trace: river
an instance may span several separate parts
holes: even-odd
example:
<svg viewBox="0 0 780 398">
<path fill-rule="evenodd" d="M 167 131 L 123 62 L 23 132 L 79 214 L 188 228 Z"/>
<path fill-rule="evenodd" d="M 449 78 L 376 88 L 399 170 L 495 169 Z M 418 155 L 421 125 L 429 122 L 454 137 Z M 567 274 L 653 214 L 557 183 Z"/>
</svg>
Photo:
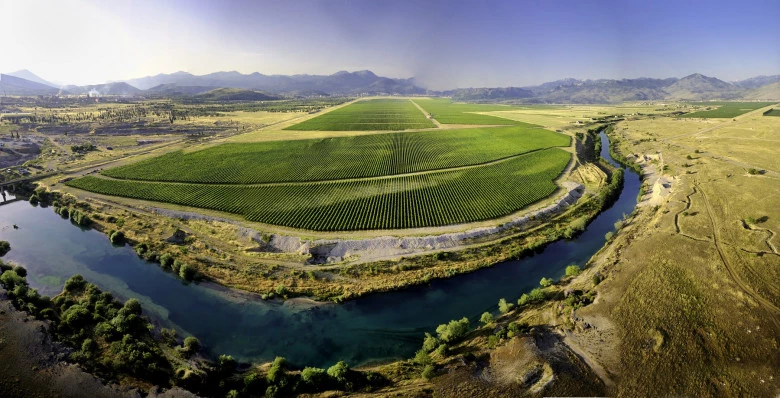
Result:
<svg viewBox="0 0 780 398">
<path fill-rule="evenodd" d="M 638 175 L 627 168 L 623 190 L 618 200 L 608 209 L 599 214 L 583 233 L 572 240 L 562 240 L 549 245 L 539 254 L 516 261 L 509 261 L 471 273 L 400 291 L 372 295 L 345 303 L 308 306 L 261 300 L 252 295 L 229 291 L 209 283 L 186 283 L 154 264 L 141 260 L 129 246 L 115 246 L 100 232 L 79 227 L 55 214 L 50 208 L 34 207 L 23 201 L 0 205 L 0 240 L 9 240 L 12 250 L 2 259 L 27 267 L 29 284 L 45 295 L 57 295 L 67 277 L 77 273 L 120 298 L 137 297 L 146 311 L 161 327 L 176 327 L 180 335 L 195 335 L 210 354 L 229 354 L 240 361 L 266 361 L 284 355 L 293 365 L 328 366 L 340 360 L 356 365 L 409 357 L 420 347 L 425 332 L 433 332 L 438 324 L 468 316 L 474 323 L 483 311 L 496 311 L 498 300 L 503 297 L 513 301 L 536 286 L 542 277 L 560 278 L 568 264 L 583 265 L 605 242 L 605 234 L 613 229 L 614 222 L 633 211 L 641 182 Z M 609 155 L 607 137 L 601 132 L 602 156 L 614 164 Z"/>
</svg>

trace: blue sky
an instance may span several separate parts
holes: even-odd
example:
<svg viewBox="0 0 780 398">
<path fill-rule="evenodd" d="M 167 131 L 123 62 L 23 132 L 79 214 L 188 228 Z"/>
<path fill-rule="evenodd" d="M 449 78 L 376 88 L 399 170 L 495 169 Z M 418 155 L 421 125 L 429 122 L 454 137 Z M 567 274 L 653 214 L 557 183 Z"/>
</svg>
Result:
<svg viewBox="0 0 780 398">
<path fill-rule="evenodd" d="M 416 77 L 421 84 L 431 88 L 530 85 L 567 77 L 588 78 L 680 77 L 697 72 L 731 81 L 763 74 L 780 74 L 780 1 L 512 1 L 226 1 L 140 0 L 136 1 L 44 0 L 3 0 L 0 4 L 0 37 L 5 37 L 0 72 L 27 68 L 51 81 L 86 84 L 185 70 L 199 75 L 225 69 L 270 74 L 329 74 L 341 70 L 369 69 L 383 76 Z"/>
</svg>

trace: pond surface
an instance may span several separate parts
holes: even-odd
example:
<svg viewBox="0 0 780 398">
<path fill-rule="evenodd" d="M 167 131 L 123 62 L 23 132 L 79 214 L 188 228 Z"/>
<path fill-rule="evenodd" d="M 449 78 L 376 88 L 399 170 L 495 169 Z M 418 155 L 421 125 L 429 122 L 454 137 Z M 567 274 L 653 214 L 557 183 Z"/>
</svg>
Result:
<svg viewBox="0 0 780 398">
<path fill-rule="evenodd" d="M 145 312 L 163 327 L 175 327 L 181 335 L 196 335 L 211 354 L 229 354 L 241 361 L 266 361 L 282 355 L 297 366 L 328 366 L 342 359 L 353 365 L 411 357 L 420 346 L 425 332 L 433 332 L 438 324 L 468 316 L 474 323 L 483 311 L 495 311 L 500 297 L 515 301 L 519 296 L 537 286 L 542 277 L 561 278 L 566 266 L 573 263 L 582 265 L 604 245 L 605 234 L 613 229 L 614 222 L 633 211 L 641 182 L 638 175 L 627 168 L 622 193 L 614 205 L 600 214 L 577 239 L 559 241 L 549 245 L 539 254 L 521 260 L 504 262 L 489 268 L 401 291 L 373 295 L 342 304 L 328 304 L 307 307 L 257 299 L 253 296 L 229 291 L 209 283 L 187 284 L 155 264 L 142 261 L 129 246 L 113 246 L 104 234 L 77 226 L 56 214 L 49 208 L 34 207 L 23 201 L 0 206 L 0 240 L 8 240 L 13 248 L 3 259 L 27 267 L 29 283 L 43 294 L 54 295 L 60 292 L 65 280 L 74 274 L 80 274 L 93 283 L 123 299 L 135 297 L 141 301 Z M 607 137 L 602 133 L 602 156 L 610 161 Z"/>
</svg>

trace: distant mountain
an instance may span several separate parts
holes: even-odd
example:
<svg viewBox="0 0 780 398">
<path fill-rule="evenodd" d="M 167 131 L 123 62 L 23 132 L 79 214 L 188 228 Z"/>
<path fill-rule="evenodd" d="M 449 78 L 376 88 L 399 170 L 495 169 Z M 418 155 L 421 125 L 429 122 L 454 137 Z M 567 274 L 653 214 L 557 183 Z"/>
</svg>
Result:
<svg viewBox="0 0 780 398">
<path fill-rule="evenodd" d="M 724 99 L 731 99 L 739 97 L 740 88 L 736 86 L 713 77 L 709 77 L 696 73 L 678 80 L 664 89 L 668 94 L 666 99 L 683 100 L 701 100 Z"/>
<path fill-rule="evenodd" d="M 20 78 L 41 84 L 56 88 L 58 88 L 60 85 L 49 82 L 41 78 L 30 71 L 26 69 L 17 71 L 6 74 L 11 76 Z"/>
<path fill-rule="evenodd" d="M 197 98 L 207 101 L 264 101 L 281 99 L 278 97 L 272 96 L 256 91 L 232 88 L 220 88 L 196 95 Z"/>
<path fill-rule="evenodd" d="M 144 95 L 149 96 L 171 97 L 192 96 L 220 88 L 219 87 L 207 86 L 183 86 L 173 83 L 163 84 L 148 89 L 144 91 Z"/>
<path fill-rule="evenodd" d="M 141 90 L 126 83 L 122 82 L 114 82 L 112 83 L 82 86 L 65 86 L 64 89 L 69 94 L 97 96 L 137 96 L 141 94 Z"/>
<path fill-rule="evenodd" d="M 743 99 L 750 100 L 759 100 L 780 101 L 780 82 L 777 82 L 766 85 L 747 91 L 742 97 Z"/>
<path fill-rule="evenodd" d="M 737 86 L 747 89 L 754 89 L 774 83 L 780 82 L 780 75 L 773 75 L 771 76 L 759 76 L 747 79 L 740 81 L 732 82 Z"/>
<path fill-rule="evenodd" d="M 0 74 L 0 95 L 30 96 L 45 95 L 55 95 L 61 91 L 59 89 L 40 83 L 6 74 Z"/>
<path fill-rule="evenodd" d="M 214 87 L 237 88 L 277 94 L 318 93 L 333 95 L 388 94 L 424 94 L 426 90 L 415 85 L 412 79 L 395 79 L 377 76 L 372 71 L 363 71 L 351 72 L 342 71 L 329 75 L 264 75 L 256 72 L 251 74 L 244 74 L 234 71 L 228 72 L 219 72 L 198 76 L 183 72 L 178 72 L 171 74 L 163 74 L 136 79 L 127 80 L 126 82 L 143 90 L 150 89 L 157 86 L 173 84 L 183 87 Z"/>
<path fill-rule="evenodd" d="M 778 81 L 778 76 L 763 76 L 745 80 L 734 84 L 696 73 L 682 78 L 657 79 L 653 78 L 581 80 L 570 78 L 523 88 L 519 91 L 497 88 L 467 89 L 454 90 L 443 93 L 452 96 L 454 100 L 471 101 L 485 100 L 490 101 L 515 100 L 522 102 L 545 103 L 609 103 L 639 101 L 674 100 L 684 100 L 695 101 L 721 99 L 773 99 L 776 92 L 776 86 L 771 85 Z M 747 91 L 746 87 L 755 87 Z"/>
<path fill-rule="evenodd" d="M 454 90 L 448 93 L 455 101 L 490 101 L 512 99 L 532 98 L 535 94 L 530 90 L 517 87 L 507 87 L 505 88 L 471 88 Z"/>
</svg>

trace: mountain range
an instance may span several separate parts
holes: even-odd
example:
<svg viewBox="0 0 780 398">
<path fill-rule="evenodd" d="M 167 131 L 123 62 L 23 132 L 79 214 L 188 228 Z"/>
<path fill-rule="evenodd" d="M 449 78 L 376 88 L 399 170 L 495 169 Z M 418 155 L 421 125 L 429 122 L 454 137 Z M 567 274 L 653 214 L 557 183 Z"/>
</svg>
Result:
<svg viewBox="0 0 780 398">
<path fill-rule="evenodd" d="M 266 75 L 258 73 L 244 74 L 235 71 L 196 75 L 185 72 L 149 76 L 125 81 L 83 86 L 70 85 L 56 86 L 26 70 L 0 75 L 0 95 L 78 95 L 144 97 L 197 97 L 205 101 L 258 99 L 263 100 L 294 96 L 365 95 L 446 95 L 456 100 L 493 102 L 510 100 L 532 103 L 611 103 L 629 101 L 672 100 L 780 100 L 780 75 L 760 76 L 734 82 L 728 82 L 696 73 L 682 78 L 656 79 L 652 78 L 580 80 L 571 78 L 525 87 L 466 88 L 441 91 L 427 90 L 417 85 L 413 79 L 398 79 L 379 76 L 368 70 L 352 72 L 342 71 L 329 75 Z"/>
</svg>

